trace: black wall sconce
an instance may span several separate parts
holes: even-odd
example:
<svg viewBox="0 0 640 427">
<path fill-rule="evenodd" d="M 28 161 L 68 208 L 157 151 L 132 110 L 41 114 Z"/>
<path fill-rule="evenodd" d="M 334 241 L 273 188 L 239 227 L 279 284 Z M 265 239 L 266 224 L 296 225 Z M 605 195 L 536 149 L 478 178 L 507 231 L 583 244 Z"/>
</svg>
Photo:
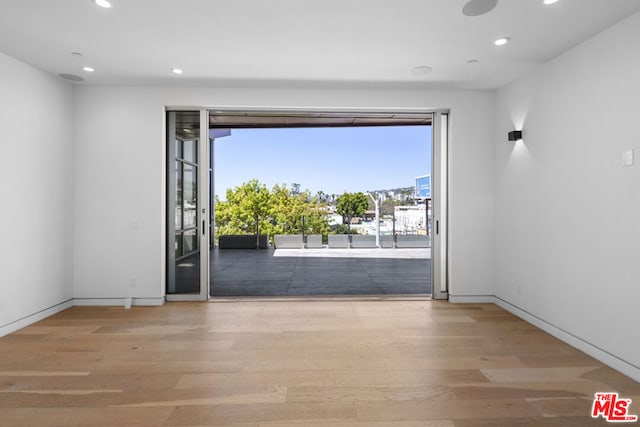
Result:
<svg viewBox="0 0 640 427">
<path fill-rule="evenodd" d="M 508 141 L 517 141 L 522 139 L 523 135 L 522 130 L 516 130 L 508 132 Z"/>
</svg>

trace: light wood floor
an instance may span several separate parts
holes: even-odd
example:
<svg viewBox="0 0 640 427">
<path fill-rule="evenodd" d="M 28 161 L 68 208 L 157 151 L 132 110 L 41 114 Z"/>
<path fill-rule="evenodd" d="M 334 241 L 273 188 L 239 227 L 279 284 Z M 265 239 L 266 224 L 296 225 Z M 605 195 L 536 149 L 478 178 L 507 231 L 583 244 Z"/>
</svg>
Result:
<svg viewBox="0 0 640 427">
<path fill-rule="evenodd" d="M 0 426 L 190 426 L 223 425 L 242 427 L 325 427 L 576 426 L 605 423 L 589 417 L 594 392 L 615 391 L 632 400 L 631 413 L 640 414 L 640 385 L 493 305 L 453 305 L 443 302 L 419 301 L 309 301 L 295 302 L 171 303 L 162 307 L 129 309 L 76 307 L 0 339 Z"/>
</svg>

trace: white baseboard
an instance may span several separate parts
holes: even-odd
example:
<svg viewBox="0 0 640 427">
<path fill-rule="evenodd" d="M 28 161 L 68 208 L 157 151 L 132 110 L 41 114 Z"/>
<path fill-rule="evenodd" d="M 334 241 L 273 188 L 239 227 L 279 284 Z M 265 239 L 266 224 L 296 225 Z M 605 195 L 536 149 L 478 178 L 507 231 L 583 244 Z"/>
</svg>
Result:
<svg viewBox="0 0 640 427">
<path fill-rule="evenodd" d="M 0 327 L 0 337 L 4 336 L 37 322 L 46 318 L 69 308 L 73 306 L 73 299 L 68 300 L 47 308 L 7 324 Z"/>
<path fill-rule="evenodd" d="M 74 306 L 125 306 L 125 298 L 75 298 L 60 303 L 14 321 L 0 327 L 0 337 L 4 336 L 19 330 L 60 312 Z M 158 298 L 132 298 L 132 306 L 163 306 L 166 300 L 163 296 Z"/>
<path fill-rule="evenodd" d="M 492 295 L 466 295 L 456 296 L 449 294 L 449 302 L 454 303 L 474 303 L 478 304 L 483 303 L 496 303 L 496 298 Z"/>
<path fill-rule="evenodd" d="M 640 369 L 632 364 L 574 335 L 498 297 L 489 295 L 459 296 L 449 295 L 449 302 L 454 303 L 493 303 L 564 342 L 623 374 L 631 378 L 635 381 L 640 382 Z"/>
<path fill-rule="evenodd" d="M 73 298 L 73 306 L 125 306 L 125 302 L 126 298 Z M 132 306 L 163 306 L 165 302 L 165 297 L 160 297 L 158 298 L 132 298 Z"/>
<path fill-rule="evenodd" d="M 520 308 L 495 296 L 495 303 L 502 308 L 550 334 L 571 346 L 583 352 L 638 382 L 640 382 L 640 369 L 626 361 L 597 347 L 590 343 Z"/>
</svg>

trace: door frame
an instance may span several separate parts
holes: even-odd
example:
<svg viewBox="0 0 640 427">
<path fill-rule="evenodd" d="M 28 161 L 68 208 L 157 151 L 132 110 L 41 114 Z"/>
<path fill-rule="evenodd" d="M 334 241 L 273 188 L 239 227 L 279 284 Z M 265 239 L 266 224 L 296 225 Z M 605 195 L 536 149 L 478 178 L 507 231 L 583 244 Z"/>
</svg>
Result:
<svg viewBox="0 0 640 427">
<path fill-rule="evenodd" d="M 209 173 L 213 160 L 213 144 L 210 144 L 209 125 L 209 113 L 249 111 L 313 113 L 319 112 L 336 113 L 351 113 L 412 114 L 432 114 L 432 217 L 434 232 L 432 237 L 431 270 L 431 294 L 433 299 L 448 299 L 449 263 L 449 236 L 449 174 L 450 166 L 449 151 L 451 122 L 449 109 L 391 108 L 344 108 L 290 107 L 209 106 L 205 107 L 165 106 L 164 112 L 173 111 L 200 111 L 200 134 L 198 154 L 206 163 L 200 165 L 198 178 L 202 184 L 198 189 L 198 196 L 202 202 L 198 214 L 198 223 L 202 225 L 200 236 L 200 294 L 178 294 L 166 295 L 166 283 L 164 287 L 166 301 L 207 301 L 210 297 L 210 229 L 212 228 L 213 210 L 211 195 L 215 189 L 210 186 Z M 163 258 L 166 258 L 166 237 L 164 243 Z M 165 124 L 165 154 L 167 141 L 166 122 Z M 163 187 L 163 197 L 166 197 L 166 189 Z M 165 174 L 167 170 L 166 164 L 164 168 Z"/>
</svg>

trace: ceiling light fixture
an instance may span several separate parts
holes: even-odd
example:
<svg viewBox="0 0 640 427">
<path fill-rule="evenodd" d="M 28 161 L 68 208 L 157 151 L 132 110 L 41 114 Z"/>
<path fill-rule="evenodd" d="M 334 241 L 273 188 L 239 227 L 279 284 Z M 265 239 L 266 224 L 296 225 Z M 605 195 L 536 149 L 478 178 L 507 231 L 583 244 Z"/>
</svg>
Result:
<svg viewBox="0 0 640 427">
<path fill-rule="evenodd" d="M 494 45 L 498 46 L 502 46 L 507 44 L 508 42 L 509 44 L 510 38 L 508 37 L 502 37 L 500 38 L 499 38 L 494 41 Z"/>
<path fill-rule="evenodd" d="M 80 82 L 84 81 L 84 78 L 80 76 L 74 74 L 64 73 L 60 73 L 59 76 L 64 79 L 73 82 Z"/>
<path fill-rule="evenodd" d="M 172 73 L 180 75 L 181 74 L 183 74 L 183 70 L 178 68 L 173 68 L 171 69 Z"/>
<path fill-rule="evenodd" d="M 111 2 L 107 0 L 93 0 L 95 4 L 101 7 L 106 8 L 111 8 L 112 6 Z"/>
<path fill-rule="evenodd" d="M 545 0 L 542 2 L 546 5 L 550 5 L 555 3 L 559 0 Z"/>
<path fill-rule="evenodd" d="M 424 65 L 420 66 L 417 66 L 412 68 L 411 70 L 414 75 L 424 75 L 429 73 L 432 71 L 432 67 Z"/>
<path fill-rule="evenodd" d="M 472 16 L 470 17 L 479 16 L 485 14 L 492 10 L 497 4 L 499 0 L 470 0 L 463 6 L 462 10 L 462 14 L 466 16 Z"/>
<path fill-rule="evenodd" d="M 91 73 L 95 71 L 95 69 L 91 67 L 87 66 L 84 66 L 82 69 L 86 72 L 87 72 Z"/>
</svg>

